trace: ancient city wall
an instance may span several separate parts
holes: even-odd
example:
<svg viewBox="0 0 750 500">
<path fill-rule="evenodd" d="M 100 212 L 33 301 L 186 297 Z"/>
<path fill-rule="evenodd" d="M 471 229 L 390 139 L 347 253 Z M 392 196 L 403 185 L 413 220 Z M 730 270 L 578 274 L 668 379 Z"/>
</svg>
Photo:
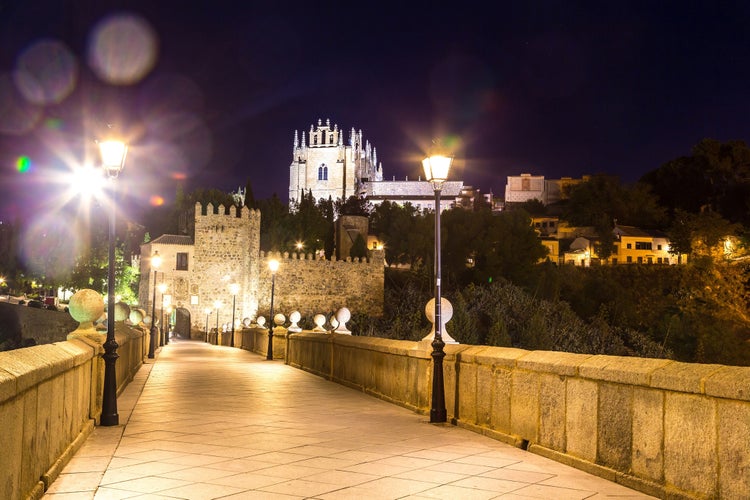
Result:
<svg viewBox="0 0 750 500">
<path fill-rule="evenodd" d="M 379 316 L 383 315 L 384 279 L 384 252 L 380 250 L 372 250 L 369 261 L 359 261 L 359 259 L 335 260 L 315 259 L 313 254 L 276 254 L 272 253 L 260 255 L 259 306 L 258 314 L 269 318 L 272 275 L 266 264 L 272 257 L 280 261 L 279 269 L 276 274 L 274 296 L 274 312 L 288 316 L 294 310 L 299 311 L 304 318 L 320 313 L 328 315 L 345 306 L 354 313 L 364 312 L 372 316 Z"/>
<path fill-rule="evenodd" d="M 462 426 L 661 498 L 750 498 L 750 368 L 680 363 L 666 360 L 563 353 L 480 346 L 448 345 L 444 366 L 446 403 L 449 419 Z M 287 363 L 422 413 L 429 413 L 432 369 L 431 348 L 425 343 L 304 332 L 287 336 Z"/>
</svg>

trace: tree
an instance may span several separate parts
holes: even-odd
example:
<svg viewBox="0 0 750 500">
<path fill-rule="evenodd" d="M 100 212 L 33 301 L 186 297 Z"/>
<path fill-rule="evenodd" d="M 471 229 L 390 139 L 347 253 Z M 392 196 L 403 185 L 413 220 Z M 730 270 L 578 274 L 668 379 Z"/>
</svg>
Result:
<svg viewBox="0 0 750 500">
<path fill-rule="evenodd" d="M 368 254 L 367 246 L 362 234 L 358 234 L 354 241 L 350 250 L 349 254 L 352 259 L 357 258 L 361 260 L 366 258 Z"/>
<path fill-rule="evenodd" d="M 703 139 L 693 147 L 691 156 L 684 156 L 668 162 L 643 176 L 641 181 L 650 185 L 662 205 L 674 214 L 678 210 L 694 214 L 699 212 L 705 207 L 709 207 L 731 222 L 741 223 L 746 226 L 750 226 L 750 148 L 742 141 L 729 141 L 724 143 L 711 139 Z"/>
<path fill-rule="evenodd" d="M 244 206 L 253 209 L 257 208 L 257 203 L 254 196 L 250 179 L 246 181 L 245 191 L 245 195 Z"/>
<path fill-rule="evenodd" d="M 289 221 L 291 234 L 295 236 L 295 243 L 300 242 L 307 251 L 315 251 L 325 248 L 325 241 L 329 231 L 329 222 L 323 212 L 323 206 L 316 204 L 311 191 L 309 191 L 300 197 L 299 201 L 294 202 L 290 210 Z"/>
<path fill-rule="evenodd" d="M 343 215 L 356 215 L 369 217 L 373 209 L 372 204 L 364 198 L 356 196 L 351 196 L 345 200 L 339 199 L 336 200 L 335 205 L 336 212 L 339 217 Z"/>
<path fill-rule="evenodd" d="M 260 243 L 261 250 L 268 251 L 282 251 L 291 247 L 294 243 L 294 236 L 289 228 L 290 226 L 289 222 L 290 216 L 287 206 L 281 202 L 275 192 L 270 199 L 258 201 L 258 207 L 261 212 L 261 220 Z"/>
</svg>

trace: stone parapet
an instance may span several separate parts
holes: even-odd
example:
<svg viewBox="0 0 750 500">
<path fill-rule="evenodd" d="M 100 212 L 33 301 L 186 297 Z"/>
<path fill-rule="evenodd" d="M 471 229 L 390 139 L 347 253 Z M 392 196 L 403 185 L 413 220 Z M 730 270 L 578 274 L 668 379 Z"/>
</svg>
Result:
<svg viewBox="0 0 750 500">
<path fill-rule="evenodd" d="M 680 363 L 668 360 L 536 351 L 483 346 L 447 345 L 444 366 L 446 406 L 451 422 L 661 498 L 750 498 L 750 449 L 746 443 L 750 430 L 750 368 Z M 431 347 L 426 343 L 308 332 L 288 336 L 287 363 L 315 374 L 425 414 L 429 413 L 432 370 Z"/>
<path fill-rule="evenodd" d="M 98 422 L 101 411 L 101 392 L 103 385 L 103 365 L 101 343 L 87 335 L 62 342 L 0 352 L 0 419 L 3 429 L 0 435 L 0 498 L 9 499 L 40 498 Z M 143 362 L 148 335 L 141 330 L 118 323 L 116 329 L 119 358 L 116 365 L 118 393 L 122 391 Z"/>
</svg>

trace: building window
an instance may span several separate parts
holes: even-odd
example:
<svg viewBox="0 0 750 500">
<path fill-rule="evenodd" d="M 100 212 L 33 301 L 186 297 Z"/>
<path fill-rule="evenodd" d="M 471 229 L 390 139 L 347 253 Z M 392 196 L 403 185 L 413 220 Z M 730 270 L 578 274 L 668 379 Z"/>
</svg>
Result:
<svg viewBox="0 0 750 500">
<path fill-rule="evenodd" d="M 188 270 L 188 253 L 177 253 L 176 256 L 176 270 Z"/>
<path fill-rule="evenodd" d="M 627 263 L 632 263 L 633 261 L 632 262 L 632 258 L 631 256 L 627 256 Z"/>
<path fill-rule="evenodd" d="M 636 242 L 636 249 L 643 250 L 651 250 L 652 248 L 652 242 Z"/>
<path fill-rule="evenodd" d="M 328 167 L 324 164 L 323 164 L 319 167 L 318 172 L 318 180 L 328 180 Z"/>
<path fill-rule="evenodd" d="M 626 248 L 629 249 L 633 248 L 632 247 L 632 244 L 631 243 L 627 243 L 627 244 Z"/>
<path fill-rule="evenodd" d="M 660 243 L 658 246 L 657 244 L 657 248 L 658 250 L 662 250 L 662 246 Z"/>
</svg>

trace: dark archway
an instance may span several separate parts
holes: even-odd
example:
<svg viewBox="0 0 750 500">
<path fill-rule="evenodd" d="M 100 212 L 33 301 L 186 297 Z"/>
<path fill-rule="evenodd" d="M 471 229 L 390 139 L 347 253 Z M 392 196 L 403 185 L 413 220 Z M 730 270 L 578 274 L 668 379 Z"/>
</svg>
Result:
<svg viewBox="0 0 750 500">
<path fill-rule="evenodd" d="M 184 308 L 177 308 L 175 311 L 175 321 L 172 335 L 184 339 L 190 339 L 191 316 L 189 310 Z"/>
</svg>

